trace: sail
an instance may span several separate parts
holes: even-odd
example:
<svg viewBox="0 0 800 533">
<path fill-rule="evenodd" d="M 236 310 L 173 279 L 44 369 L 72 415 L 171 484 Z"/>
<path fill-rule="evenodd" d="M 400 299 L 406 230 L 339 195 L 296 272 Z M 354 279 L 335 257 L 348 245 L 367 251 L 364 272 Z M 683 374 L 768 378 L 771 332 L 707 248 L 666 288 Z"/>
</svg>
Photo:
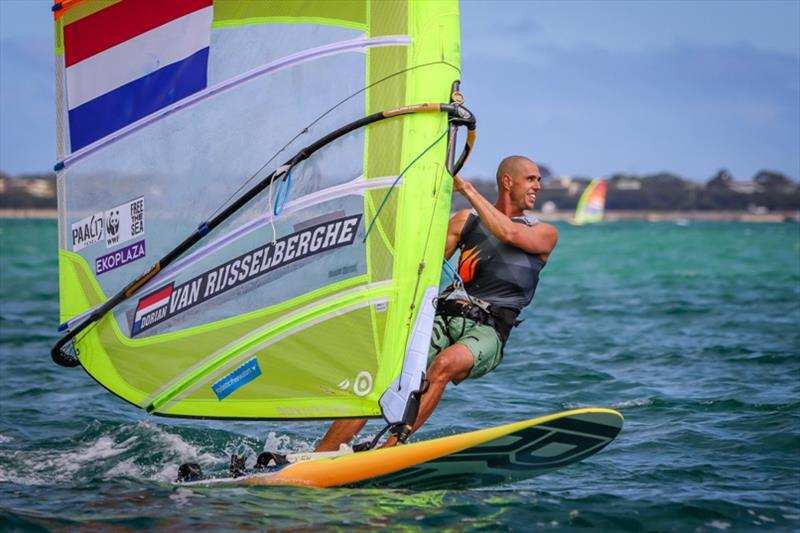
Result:
<svg viewBox="0 0 800 533">
<path fill-rule="evenodd" d="M 607 190 L 607 182 L 603 179 L 594 179 L 587 187 L 582 194 L 579 200 L 576 210 L 574 220 L 576 224 L 583 224 L 596 223 L 602 221 L 604 216 Z"/>
<path fill-rule="evenodd" d="M 421 103 L 451 103 L 451 86 L 460 77 L 459 10 L 456 0 L 429 2 L 376 0 L 252 2 L 193 0 L 150 2 L 131 0 L 65 0 L 54 5 L 57 79 L 60 319 L 80 364 L 97 382 L 126 401 L 158 415 L 247 419 L 341 418 L 384 415 L 390 422 L 402 415 L 409 385 L 418 388 L 432 322 L 432 300 L 440 274 L 452 186 L 447 166 L 449 114 Z"/>
</svg>

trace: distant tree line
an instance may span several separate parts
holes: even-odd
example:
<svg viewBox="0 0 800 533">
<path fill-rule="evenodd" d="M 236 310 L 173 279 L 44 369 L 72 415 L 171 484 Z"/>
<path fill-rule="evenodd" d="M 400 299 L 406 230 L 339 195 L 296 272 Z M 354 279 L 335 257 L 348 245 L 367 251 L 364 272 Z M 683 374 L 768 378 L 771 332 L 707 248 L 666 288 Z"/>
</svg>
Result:
<svg viewBox="0 0 800 533">
<path fill-rule="evenodd" d="M 660 211 L 753 210 L 783 211 L 800 209 L 800 185 L 783 174 L 766 170 L 758 172 L 751 181 L 736 181 L 726 170 L 721 170 L 705 183 L 687 180 L 670 173 L 661 173 L 643 176 L 618 173 L 608 178 L 607 210 L 637 210 Z M 551 201 L 558 210 L 574 210 L 581 194 L 592 179 L 584 177 L 562 178 L 552 176 L 546 167 L 540 167 L 543 175 L 543 188 L 537 198 L 537 208 Z M 489 199 L 496 198 L 496 185 L 494 180 L 478 179 L 472 182 Z M 457 208 L 467 207 L 466 201 L 458 196 L 455 200 Z"/>
<path fill-rule="evenodd" d="M 54 173 L 39 175 L 26 175 L 13 178 L 4 173 L 0 172 L 0 208 L 23 209 L 56 209 L 56 177 Z"/>
<path fill-rule="evenodd" d="M 615 174 L 608 179 L 607 210 L 683 211 L 712 210 L 751 210 L 756 209 L 772 211 L 800 210 L 800 184 L 780 173 L 765 170 L 759 172 L 749 181 L 736 181 L 726 170 L 721 170 L 705 183 L 687 180 L 670 173 L 661 173 L 643 176 L 624 174 Z M 31 175 L 12 177 L 0 172 L 0 208 L 35 209 L 56 209 L 56 187 L 55 174 Z M 557 210 L 571 210 L 575 208 L 581 194 L 592 179 L 584 177 L 566 178 L 553 176 L 546 166 L 540 166 L 543 176 L 543 188 L 537 199 L 537 207 L 541 208 L 550 201 Z M 472 180 L 474 184 L 483 195 L 493 201 L 496 196 L 496 187 L 494 179 L 479 179 Z M 454 198 L 456 208 L 467 208 L 467 202 L 460 194 Z"/>
</svg>

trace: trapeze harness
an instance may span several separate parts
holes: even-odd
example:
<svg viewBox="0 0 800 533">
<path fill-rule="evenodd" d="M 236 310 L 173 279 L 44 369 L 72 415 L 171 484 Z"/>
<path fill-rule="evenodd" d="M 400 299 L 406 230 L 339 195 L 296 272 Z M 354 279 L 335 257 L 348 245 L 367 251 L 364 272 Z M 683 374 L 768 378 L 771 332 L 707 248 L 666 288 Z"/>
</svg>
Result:
<svg viewBox="0 0 800 533">
<path fill-rule="evenodd" d="M 461 253 L 454 282 L 437 298 L 436 314 L 446 317 L 461 317 L 492 327 L 497 333 L 504 347 L 512 328 L 522 323 L 517 318 L 521 310 L 532 301 L 539 279 L 539 274 L 545 263 L 538 255 L 530 254 L 516 247 L 502 243 L 482 224 L 479 217 L 473 210 L 465 224 L 458 245 Z M 533 217 L 512 217 L 513 222 L 533 226 L 539 222 Z M 445 335 L 450 335 L 445 327 Z M 456 340 L 450 338 L 451 344 Z"/>
</svg>

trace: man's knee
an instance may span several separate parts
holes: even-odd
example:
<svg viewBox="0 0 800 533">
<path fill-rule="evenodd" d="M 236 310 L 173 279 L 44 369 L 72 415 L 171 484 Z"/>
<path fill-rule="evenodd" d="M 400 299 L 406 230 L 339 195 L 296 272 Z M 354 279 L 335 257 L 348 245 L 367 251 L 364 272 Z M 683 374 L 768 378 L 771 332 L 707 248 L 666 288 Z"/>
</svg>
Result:
<svg viewBox="0 0 800 533">
<path fill-rule="evenodd" d="M 456 343 L 439 353 L 433 361 L 428 371 L 428 379 L 432 382 L 442 382 L 446 383 L 455 379 L 463 379 L 467 377 L 474 364 L 474 357 L 468 348 L 462 344 Z"/>
</svg>

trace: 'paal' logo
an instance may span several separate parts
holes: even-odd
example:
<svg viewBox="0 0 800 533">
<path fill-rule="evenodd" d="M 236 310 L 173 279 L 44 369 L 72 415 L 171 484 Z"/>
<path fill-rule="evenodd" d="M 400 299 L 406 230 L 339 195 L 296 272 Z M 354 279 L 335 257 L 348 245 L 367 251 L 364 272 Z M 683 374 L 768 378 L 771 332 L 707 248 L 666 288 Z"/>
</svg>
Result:
<svg viewBox="0 0 800 533">
<path fill-rule="evenodd" d="M 104 235 L 104 226 L 103 213 L 101 212 L 85 218 L 71 225 L 72 250 L 76 251 L 80 250 L 101 240 Z"/>
</svg>

